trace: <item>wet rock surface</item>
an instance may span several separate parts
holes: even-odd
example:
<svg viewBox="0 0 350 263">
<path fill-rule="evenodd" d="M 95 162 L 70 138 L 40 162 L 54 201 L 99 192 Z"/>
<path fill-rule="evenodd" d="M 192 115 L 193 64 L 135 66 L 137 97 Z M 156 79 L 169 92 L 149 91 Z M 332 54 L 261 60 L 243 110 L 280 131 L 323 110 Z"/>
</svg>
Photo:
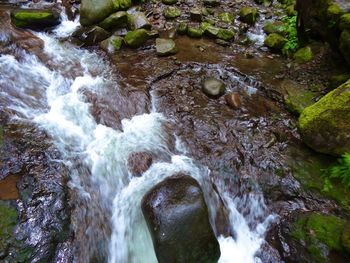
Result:
<svg viewBox="0 0 350 263">
<path fill-rule="evenodd" d="M 220 256 L 220 251 L 219 244 L 210 225 L 208 215 L 208 210 L 204 200 L 202 191 L 196 180 L 187 175 L 180 174 L 169 177 L 149 190 L 142 199 L 142 211 L 151 233 L 158 261 L 161 263 L 170 262 L 214 262 L 218 260 Z"/>
<path fill-rule="evenodd" d="M 152 164 L 153 161 L 152 154 L 147 152 L 138 152 L 136 153 L 132 153 L 128 158 L 128 168 L 132 175 L 137 176 L 141 176 L 142 174 L 143 173 L 148 170 L 148 169 Z"/>
</svg>

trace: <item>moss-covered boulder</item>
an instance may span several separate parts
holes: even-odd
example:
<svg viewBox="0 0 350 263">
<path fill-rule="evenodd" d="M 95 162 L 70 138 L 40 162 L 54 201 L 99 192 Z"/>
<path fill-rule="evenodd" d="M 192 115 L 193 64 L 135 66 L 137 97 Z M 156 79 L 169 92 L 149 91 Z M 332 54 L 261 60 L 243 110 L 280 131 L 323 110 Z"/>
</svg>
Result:
<svg viewBox="0 0 350 263">
<path fill-rule="evenodd" d="M 105 51 L 109 53 L 113 53 L 116 51 L 120 50 L 122 46 L 124 41 L 122 37 L 112 35 L 114 36 L 112 36 L 105 40 L 100 43 L 100 47 Z"/>
<path fill-rule="evenodd" d="M 350 30 L 350 13 L 346 13 L 348 14 L 345 14 L 340 17 L 339 26 L 340 30 Z"/>
<path fill-rule="evenodd" d="M 117 28 L 123 27 L 127 24 L 128 18 L 127 13 L 124 11 L 119 11 L 115 13 L 114 13 L 102 21 L 99 25 L 102 28 L 106 30 L 111 30 Z"/>
<path fill-rule="evenodd" d="M 227 12 L 223 12 L 219 14 L 219 17 L 221 21 L 229 24 L 233 24 L 234 20 L 234 18 L 233 14 Z"/>
<path fill-rule="evenodd" d="M 344 253 L 344 248 L 342 244 L 342 234 L 346 221 L 333 215 L 323 215 L 316 213 L 311 213 L 309 214 L 301 215 L 294 223 L 293 229 L 291 233 L 291 237 L 296 240 L 305 247 L 312 262 L 326 263 L 330 262 L 330 252 Z"/>
<path fill-rule="evenodd" d="M 346 222 L 345 226 L 343 230 L 341 239 L 342 241 L 342 245 L 347 253 L 350 255 L 350 222 Z"/>
<path fill-rule="evenodd" d="M 40 10 L 28 9 L 25 9 L 21 10 L 15 10 L 11 12 L 11 20 L 12 22 L 15 26 L 25 28 L 40 29 L 48 27 L 56 26 L 60 21 L 60 17 L 58 12 L 51 10 Z"/>
<path fill-rule="evenodd" d="M 263 27 L 265 33 L 268 34 L 276 33 L 284 36 L 285 34 L 286 36 L 286 28 L 285 24 L 281 21 L 276 21 L 272 22 L 269 22 L 264 25 L 264 29 Z"/>
<path fill-rule="evenodd" d="M 197 27 L 189 26 L 187 30 L 187 34 L 189 37 L 196 38 L 201 38 L 203 34 L 203 30 L 201 28 Z"/>
<path fill-rule="evenodd" d="M 346 152 L 350 152 L 350 122 L 348 121 L 350 118 L 350 81 L 348 81 L 336 89 L 330 92 L 316 103 L 306 108 L 302 113 L 299 119 L 299 129 L 304 142 L 313 149 L 319 152 L 334 155 L 340 155 Z"/>
<path fill-rule="evenodd" d="M 85 26 L 89 26 L 95 24 L 96 24 L 106 18 L 116 10 L 115 8 L 112 0 L 81 0 L 80 13 L 80 21 L 81 25 Z"/>
<path fill-rule="evenodd" d="M 125 37 L 125 43 L 129 46 L 135 48 L 142 46 L 147 40 L 148 38 L 148 34 L 147 30 L 143 29 L 136 29 L 138 30 L 130 31 L 128 32 Z"/>
<path fill-rule="evenodd" d="M 276 51 L 278 51 L 282 49 L 287 42 L 288 40 L 284 37 L 278 34 L 274 33 L 272 33 L 267 36 L 264 41 L 264 45 Z"/>
<path fill-rule="evenodd" d="M 310 47 L 311 46 L 307 46 L 300 49 L 295 53 L 293 57 L 295 62 L 299 64 L 305 63 L 310 61 L 313 60 L 314 56 L 314 55 Z"/>
<path fill-rule="evenodd" d="M 256 8 L 248 7 L 242 7 L 240 11 L 240 17 L 239 17 L 241 21 L 251 25 L 255 24 L 256 21 L 259 15 L 258 10 Z"/>
<path fill-rule="evenodd" d="M 178 50 L 175 43 L 172 39 L 168 39 L 158 38 L 156 40 L 156 51 L 158 56 L 166 56 L 176 54 Z"/>
<path fill-rule="evenodd" d="M 163 14 L 165 18 L 170 19 L 171 19 L 181 16 L 181 10 L 179 8 L 172 6 L 170 6 L 165 8 Z"/>
</svg>

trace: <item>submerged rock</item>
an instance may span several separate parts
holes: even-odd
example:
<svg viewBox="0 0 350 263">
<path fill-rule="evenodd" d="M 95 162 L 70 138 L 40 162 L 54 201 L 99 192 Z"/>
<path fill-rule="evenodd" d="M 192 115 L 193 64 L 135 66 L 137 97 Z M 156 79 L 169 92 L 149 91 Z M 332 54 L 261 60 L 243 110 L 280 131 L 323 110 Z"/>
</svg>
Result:
<svg viewBox="0 0 350 263">
<path fill-rule="evenodd" d="M 148 152 L 134 152 L 136 153 L 131 153 L 128 158 L 128 169 L 134 177 L 135 176 L 141 176 L 144 172 L 148 170 L 148 169 L 152 164 L 153 160 L 152 156 L 153 155 Z"/>
<path fill-rule="evenodd" d="M 21 10 L 16 10 L 11 12 L 11 20 L 14 25 L 18 27 L 27 28 L 40 29 L 48 27 L 56 26 L 60 21 L 60 17 L 58 12 L 51 10 L 38 10 L 28 9 L 25 9 Z"/>
<path fill-rule="evenodd" d="M 188 175 L 178 174 L 167 178 L 148 191 L 142 200 L 142 211 L 151 234 L 155 250 L 159 263 L 180 262 L 199 262 L 208 263 L 217 262 L 220 256 L 220 248 L 208 219 L 208 210 L 200 187 L 197 181 Z"/>
<path fill-rule="evenodd" d="M 315 150 L 319 152 L 334 155 L 340 155 L 346 152 L 350 152 L 350 122 L 348 121 L 350 117 L 350 81 L 348 81 L 336 89 L 330 92 L 316 103 L 306 108 L 302 113 L 299 119 L 299 129 L 303 139 L 306 144 Z"/>
<path fill-rule="evenodd" d="M 215 78 L 211 77 L 204 80 L 202 85 L 202 89 L 205 94 L 210 97 L 216 98 L 224 94 L 225 90 L 225 84 L 221 81 Z"/>
<path fill-rule="evenodd" d="M 126 34 L 125 39 L 126 44 L 134 48 L 140 47 L 142 45 L 147 41 L 148 37 L 148 32 L 144 29 L 136 29 L 138 30 L 131 31 Z"/>
<path fill-rule="evenodd" d="M 178 50 L 175 43 L 172 39 L 167 39 L 157 38 L 156 41 L 156 47 L 157 55 L 162 56 L 172 55 L 177 53 Z"/>
</svg>

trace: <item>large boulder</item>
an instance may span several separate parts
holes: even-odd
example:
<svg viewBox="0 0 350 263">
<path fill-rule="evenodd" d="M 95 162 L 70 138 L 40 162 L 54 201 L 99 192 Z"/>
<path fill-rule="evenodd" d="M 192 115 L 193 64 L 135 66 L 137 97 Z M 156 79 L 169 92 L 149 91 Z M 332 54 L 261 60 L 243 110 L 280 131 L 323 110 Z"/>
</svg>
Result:
<svg viewBox="0 0 350 263">
<path fill-rule="evenodd" d="M 60 17 L 59 13 L 53 10 L 45 10 L 27 9 L 24 9 L 20 10 L 15 10 L 11 12 L 11 20 L 14 25 L 18 27 L 25 28 L 29 28 L 38 29 L 55 26 L 60 23 Z"/>
<path fill-rule="evenodd" d="M 80 12 L 80 21 L 81 25 L 86 26 L 92 25 L 97 23 L 108 17 L 109 15 L 113 13 L 114 9 L 113 1 L 111 0 L 83 0 L 81 1 Z"/>
<path fill-rule="evenodd" d="M 196 180 L 187 175 L 182 174 L 178 174 L 167 178 L 148 191 L 142 200 L 142 211 L 145 218 L 152 237 L 153 243 L 157 257 L 159 263 L 180 262 L 191 262 L 212 263 L 217 262 L 220 256 L 220 251 L 219 244 L 210 225 L 208 217 L 208 210 L 200 187 Z"/>
<path fill-rule="evenodd" d="M 350 115 L 350 81 L 348 81 L 336 89 L 332 91 L 322 98 L 316 103 L 306 108 L 302 113 L 299 119 L 299 129 L 305 143 L 315 150 L 319 152 L 334 155 L 340 155 L 346 152 L 350 152 L 350 121 L 349 123 Z"/>
</svg>

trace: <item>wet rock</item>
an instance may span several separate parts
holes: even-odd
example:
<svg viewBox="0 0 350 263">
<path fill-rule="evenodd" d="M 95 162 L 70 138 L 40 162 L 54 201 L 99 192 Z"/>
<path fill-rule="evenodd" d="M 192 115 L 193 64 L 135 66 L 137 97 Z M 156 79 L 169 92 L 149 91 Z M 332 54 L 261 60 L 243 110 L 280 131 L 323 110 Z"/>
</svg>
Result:
<svg viewBox="0 0 350 263">
<path fill-rule="evenodd" d="M 136 29 L 138 30 L 131 31 L 126 34 L 125 39 L 126 44 L 134 48 L 140 47 L 142 45 L 146 42 L 148 38 L 148 34 L 146 30 L 144 29 Z"/>
<path fill-rule="evenodd" d="M 345 225 L 344 229 L 343 230 L 341 239 L 342 243 L 342 245 L 348 254 L 350 255 L 350 222 L 346 222 Z"/>
<path fill-rule="evenodd" d="M 116 9 L 112 0 L 101 0 L 97 1 L 93 0 L 81 0 L 80 13 L 80 21 L 81 25 L 86 26 L 90 26 L 99 22 L 100 22 L 106 18 L 116 10 Z"/>
<path fill-rule="evenodd" d="M 148 168 L 152 165 L 153 159 L 152 154 L 151 154 L 148 152 L 134 152 L 136 153 L 131 153 L 128 158 L 128 169 L 131 173 L 133 176 L 137 176 L 137 177 L 141 176 L 144 172 L 148 170 Z"/>
<path fill-rule="evenodd" d="M 156 41 L 156 47 L 157 55 L 160 56 L 164 56 L 176 54 L 178 50 L 175 43 L 172 39 L 167 39 L 157 38 Z"/>
<path fill-rule="evenodd" d="M 208 210 L 200 187 L 196 180 L 187 175 L 181 174 L 177 174 L 166 179 L 155 186 L 145 194 L 142 200 L 142 211 L 147 223 L 152 238 L 158 261 L 161 263 L 176 262 L 216 262 L 220 256 L 220 248 L 208 219 Z"/>
<path fill-rule="evenodd" d="M 53 10 L 38 10 L 28 9 L 25 9 L 21 10 L 15 10 L 11 12 L 11 18 L 12 22 L 15 26 L 23 28 L 42 29 L 44 28 L 56 26 L 60 22 L 60 18 L 59 13 Z"/>
<path fill-rule="evenodd" d="M 290 81 L 286 80 L 282 82 L 281 86 L 285 91 L 284 101 L 286 106 L 286 107 L 289 111 L 298 115 L 307 107 L 315 103 L 314 99 L 315 95 L 312 91 L 308 90 L 307 86 L 303 85 L 301 85 L 293 81 Z"/>
<path fill-rule="evenodd" d="M 163 3 L 167 5 L 171 5 L 176 4 L 178 0 L 162 0 L 162 4 Z"/>
<path fill-rule="evenodd" d="M 218 0 L 203 0 L 204 5 L 212 7 L 215 7 L 220 5 L 220 1 Z"/>
<path fill-rule="evenodd" d="M 201 22 L 202 20 L 202 13 L 200 9 L 196 8 L 192 9 L 190 11 L 190 19 L 195 22 Z"/>
<path fill-rule="evenodd" d="M 83 43 L 88 46 L 94 45 L 106 39 L 110 36 L 110 33 L 98 26 L 94 26 L 90 27 L 82 27 L 80 28 L 71 35 L 76 38 Z"/>
<path fill-rule="evenodd" d="M 264 45 L 272 49 L 273 50 L 278 51 L 282 49 L 285 44 L 286 44 L 288 40 L 282 36 L 278 34 L 274 33 L 272 33 L 267 36 L 264 41 Z"/>
<path fill-rule="evenodd" d="M 152 26 L 150 22 L 147 18 L 145 14 L 143 12 L 139 12 L 137 11 L 128 15 L 128 22 L 129 26 L 132 30 L 141 29 L 151 29 Z"/>
<path fill-rule="evenodd" d="M 99 25 L 102 28 L 106 30 L 109 30 L 117 28 L 124 27 L 127 23 L 128 19 L 127 14 L 125 11 L 120 11 L 111 15 L 102 21 Z"/>
<path fill-rule="evenodd" d="M 310 47 L 311 46 L 305 46 L 307 47 L 300 48 L 293 56 L 295 62 L 299 64 L 301 64 L 306 63 L 310 61 L 314 58 L 314 55 Z"/>
<path fill-rule="evenodd" d="M 202 29 L 198 27 L 188 26 L 187 33 L 188 36 L 194 38 L 201 38 L 203 34 L 203 30 Z"/>
<path fill-rule="evenodd" d="M 248 7 L 242 7 L 240 11 L 240 19 L 241 21 L 251 25 L 255 24 L 255 23 L 257 19 L 259 14 L 258 15 L 258 10 L 256 8 Z"/>
<path fill-rule="evenodd" d="M 346 152 L 350 152 L 350 126 L 349 122 L 343 120 L 348 120 L 350 115 L 350 81 L 348 81 L 329 93 L 314 104 L 306 108 L 302 113 L 299 119 L 299 129 L 304 142 L 309 146 L 318 152 L 336 155 L 340 155 Z"/>
<path fill-rule="evenodd" d="M 221 81 L 215 78 L 211 77 L 204 80 L 202 86 L 202 90 L 206 95 L 210 97 L 217 98 L 224 94 L 225 90 L 225 84 Z"/>
<path fill-rule="evenodd" d="M 225 95 L 225 100 L 227 104 L 227 105 L 233 109 L 239 109 L 241 105 L 241 99 L 239 93 L 235 92 Z"/>
<path fill-rule="evenodd" d="M 235 34 L 232 30 L 228 29 L 226 29 L 220 28 L 217 35 L 217 38 L 221 40 L 228 41 L 233 39 L 235 35 Z"/>
<path fill-rule="evenodd" d="M 113 35 L 114 36 L 112 36 L 105 40 L 100 43 L 100 47 L 104 50 L 109 53 L 113 53 L 116 51 L 120 50 L 122 46 L 124 41 L 122 37 Z"/>
<path fill-rule="evenodd" d="M 270 34 L 275 33 L 284 36 L 286 33 L 286 27 L 284 23 L 280 21 L 276 21 L 272 22 L 269 22 L 264 25 L 264 31 L 266 34 Z"/>
<path fill-rule="evenodd" d="M 234 20 L 234 18 L 233 14 L 227 12 L 223 12 L 219 14 L 219 17 L 221 21 L 229 24 L 233 24 Z"/>
<path fill-rule="evenodd" d="M 188 26 L 186 22 L 182 22 L 178 25 L 178 29 L 177 31 L 178 33 L 183 35 L 187 33 Z"/>
<path fill-rule="evenodd" d="M 163 13 L 165 18 L 170 19 L 171 19 L 181 16 L 181 11 L 180 9 L 176 7 L 175 7 L 172 6 L 168 7 L 164 9 L 164 13 Z"/>
</svg>

